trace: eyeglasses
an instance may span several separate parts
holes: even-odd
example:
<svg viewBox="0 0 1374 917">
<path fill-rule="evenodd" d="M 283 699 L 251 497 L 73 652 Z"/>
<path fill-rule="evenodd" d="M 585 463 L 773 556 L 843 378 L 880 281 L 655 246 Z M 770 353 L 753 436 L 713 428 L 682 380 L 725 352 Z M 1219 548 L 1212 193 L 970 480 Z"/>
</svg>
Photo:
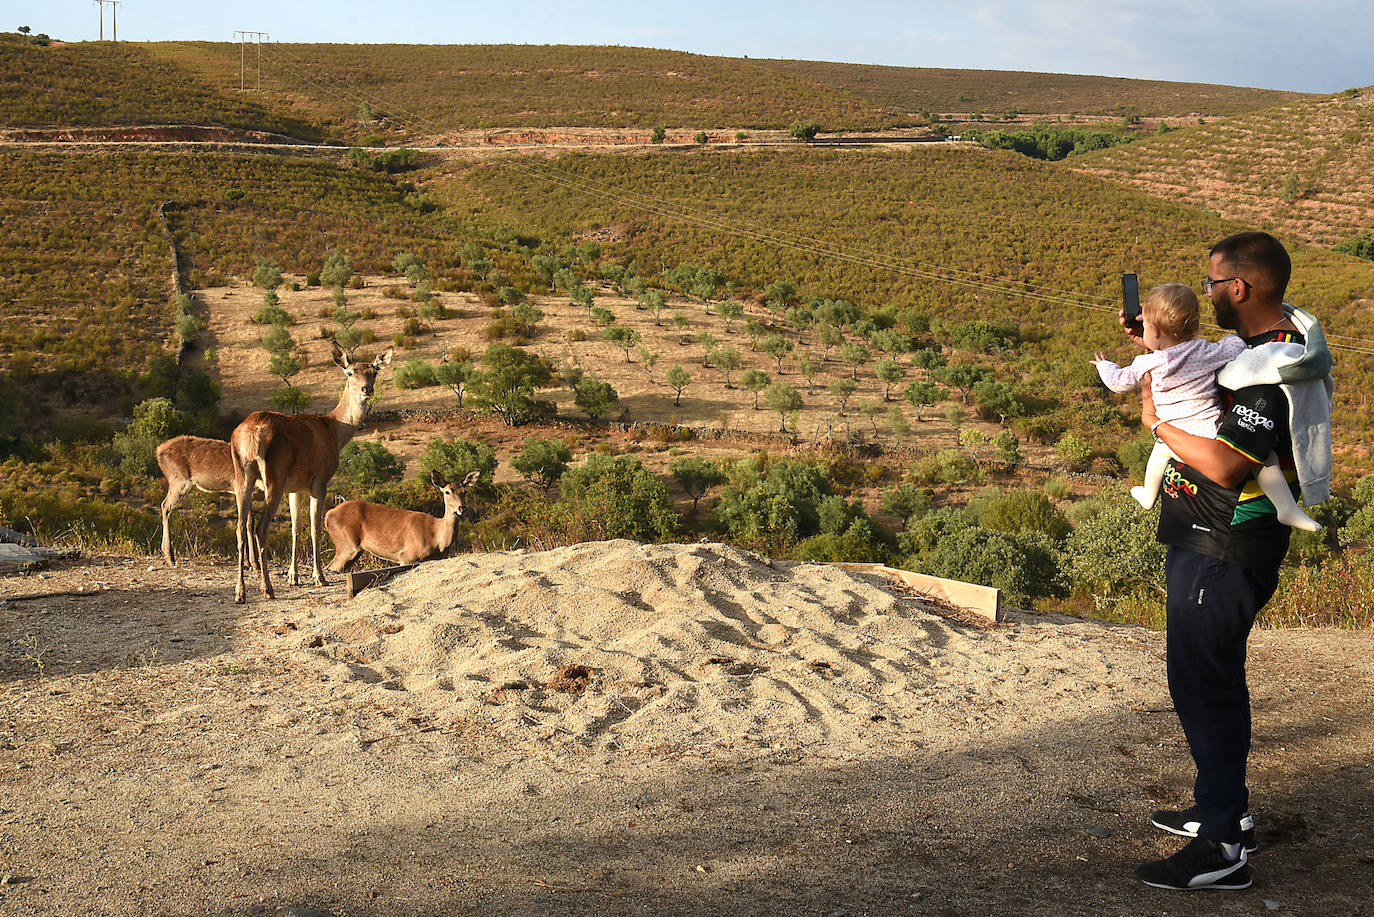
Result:
<svg viewBox="0 0 1374 917">
<path fill-rule="evenodd" d="M 1239 277 L 1233 277 L 1221 279 L 1206 279 L 1201 283 L 1205 294 L 1210 294 L 1215 285 L 1232 282 L 1238 280 L 1248 286 L 1253 286 L 1249 281 Z"/>
</svg>

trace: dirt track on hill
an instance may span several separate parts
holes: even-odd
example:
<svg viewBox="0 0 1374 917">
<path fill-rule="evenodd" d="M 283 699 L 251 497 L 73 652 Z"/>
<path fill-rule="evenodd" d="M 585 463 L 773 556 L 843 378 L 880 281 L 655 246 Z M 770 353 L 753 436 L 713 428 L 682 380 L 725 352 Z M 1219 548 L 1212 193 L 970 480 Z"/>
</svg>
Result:
<svg viewBox="0 0 1374 917">
<path fill-rule="evenodd" d="M 289 905 L 341 915 L 502 914 L 1253 914 L 1369 914 L 1374 896 L 1374 730 L 1371 726 L 1374 633 L 1261 630 L 1250 641 L 1256 733 L 1251 782 L 1261 844 L 1252 891 L 1193 896 L 1145 889 L 1131 879 L 1131 865 L 1178 847 L 1146 824 L 1151 809 L 1187 803 L 1191 768 L 1163 686 L 1162 635 L 1140 629 L 1016 612 L 996 628 L 962 623 L 909 596 L 893 596 L 862 575 L 814 567 L 783 570 L 723 545 L 643 547 L 618 542 L 537 554 L 458 555 L 346 601 L 339 586 L 290 588 L 279 575 L 279 601 L 233 606 L 231 568 L 197 563 L 168 571 L 147 557 L 64 561 L 46 574 L 0 579 L 0 599 L 35 593 L 76 593 L 0 605 L 0 870 L 0 911 L 15 914 L 272 914 Z"/>
</svg>

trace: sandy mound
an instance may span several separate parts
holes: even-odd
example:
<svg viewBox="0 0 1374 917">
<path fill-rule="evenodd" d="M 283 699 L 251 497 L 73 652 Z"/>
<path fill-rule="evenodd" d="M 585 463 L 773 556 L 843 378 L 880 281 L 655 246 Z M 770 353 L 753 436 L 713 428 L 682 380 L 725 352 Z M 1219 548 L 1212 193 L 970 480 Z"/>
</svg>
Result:
<svg viewBox="0 0 1374 917">
<path fill-rule="evenodd" d="M 432 703 L 440 718 L 493 725 L 509 735 L 598 746 L 699 752 L 745 745 L 776 749 L 832 743 L 879 750 L 893 742 L 931 745 L 949 731 L 1037 729 L 1062 697 L 1082 716 L 1096 705 L 1116 706 L 1122 691 L 1158 681 L 1158 669 L 1139 648 L 1150 636 L 1130 627 L 1103 631 L 1102 625 L 1044 624 L 1060 632 L 1043 652 L 1035 629 L 963 624 L 921 597 L 899 594 L 883 579 L 819 564 L 774 566 L 758 556 L 718 544 L 650 545 L 621 541 L 577 545 L 547 552 L 474 555 L 433 562 L 315 615 L 307 642 L 351 679 Z"/>
</svg>

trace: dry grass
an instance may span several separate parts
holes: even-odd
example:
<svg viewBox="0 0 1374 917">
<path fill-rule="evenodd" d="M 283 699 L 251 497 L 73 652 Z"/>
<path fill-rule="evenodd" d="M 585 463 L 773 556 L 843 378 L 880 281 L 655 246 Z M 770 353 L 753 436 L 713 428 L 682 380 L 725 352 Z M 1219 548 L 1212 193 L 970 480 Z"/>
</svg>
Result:
<svg viewBox="0 0 1374 917">
<path fill-rule="evenodd" d="M 1374 128 L 1374 90 L 1367 89 L 1246 114 L 1073 159 L 1065 167 L 1126 183 L 1161 197 L 1213 210 L 1226 219 L 1270 229 L 1285 238 L 1328 246 L 1366 231 L 1374 220 L 1374 145 L 1368 141 Z"/>
</svg>

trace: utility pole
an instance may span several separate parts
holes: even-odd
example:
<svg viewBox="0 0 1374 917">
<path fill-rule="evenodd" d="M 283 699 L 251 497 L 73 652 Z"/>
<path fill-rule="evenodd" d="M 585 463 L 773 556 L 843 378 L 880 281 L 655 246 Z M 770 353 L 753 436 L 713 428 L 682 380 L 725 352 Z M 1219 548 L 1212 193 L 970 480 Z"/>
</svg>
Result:
<svg viewBox="0 0 1374 917">
<path fill-rule="evenodd" d="M 100 28 L 99 32 L 101 41 L 104 41 L 103 30 L 103 14 L 105 5 L 109 4 L 112 12 L 113 40 L 117 42 L 117 8 L 122 0 L 92 0 L 98 6 L 99 12 Z"/>
<path fill-rule="evenodd" d="M 257 90 L 261 90 L 261 45 L 263 40 L 270 37 L 268 33 L 260 31 L 242 30 L 237 30 L 233 33 L 241 40 L 241 54 L 240 91 L 245 92 L 246 44 L 250 36 L 255 38 L 257 46 Z"/>
</svg>

